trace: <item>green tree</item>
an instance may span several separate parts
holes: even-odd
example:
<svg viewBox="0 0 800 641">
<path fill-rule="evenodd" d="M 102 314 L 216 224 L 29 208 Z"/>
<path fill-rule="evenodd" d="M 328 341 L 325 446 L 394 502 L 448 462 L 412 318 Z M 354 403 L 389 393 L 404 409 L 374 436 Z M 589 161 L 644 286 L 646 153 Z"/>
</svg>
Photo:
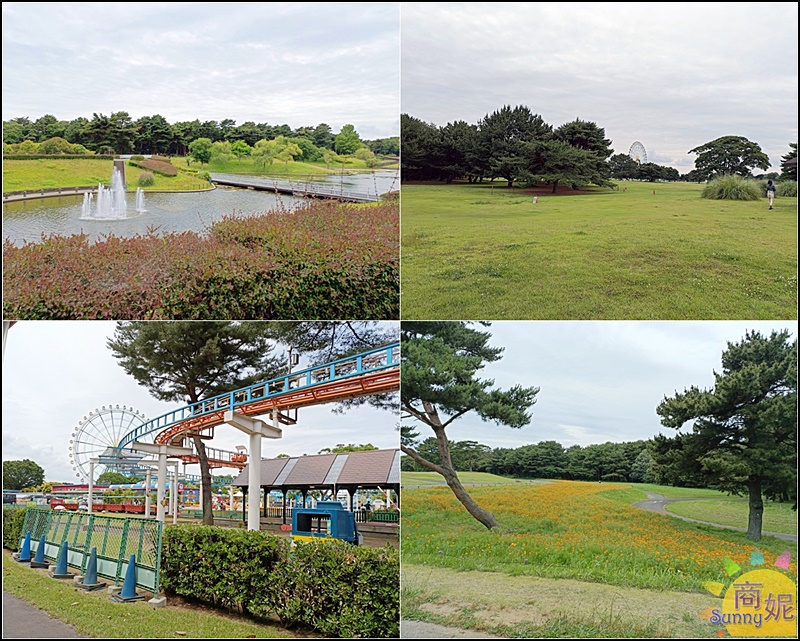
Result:
<svg viewBox="0 0 800 641">
<path fill-rule="evenodd" d="M 182 321 L 164 322 L 135 322 L 118 322 L 113 338 L 108 340 L 107 345 L 123 369 L 159 400 L 191 403 L 273 377 L 284 371 L 284 363 L 273 356 L 272 330 L 270 323 L 217 321 L 201 322 Z M 203 519 L 205 524 L 213 524 L 211 500 L 211 476 L 204 443 L 200 435 L 193 435 L 192 442 L 200 463 L 203 493 Z"/>
<path fill-rule="evenodd" d="M 789 143 L 790 151 L 785 155 L 781 157 L 782 163 L 781 180 L 797 181 L 797 167 L 798 143 Z M 789 162 L 793 160 L 793 164 Z"/>
<path fill-rule="evenodd" d="M 359 135 L 352 124 L 345 124 L 342 128 L 339 134 L 335 135 L 334 148 L 337 154 L 344 155 L 350 155 L 356 152 L 362 145 Z"/>
<path fill-rule="evenodd" d="M 473 517 L 490 529 L 499 526 L 492 514 L 477 504 L 461 484 L 454 469 L 446 429 L 455 421 L 469 412 L 475 412 L 482 420 L 517 428 L 529 424 L 531 416 L 527 411 L 534 403 L 538 388 L 515 386 L 505 391 L 493 388 L 493 380 L 478 378 L 478 373 L 486 364 L 500 359 L 503 349 L 489 346 L 490 333 L 473 328 L 469 322 L 438 321 L 404 322 L 401 327 L 401 409 L 405 415 L 431 428 L 437 440 L 440 458 L 439 465 L 427 460 L 417 450 L 409 437 L 401 440 L 401 450 L 423 467 L 442 475 L 455 495 Z"/>
<path fill-rule="evenodd" d="M 364 444 L 343 444 L 341 443 L 332 448 L 324 448 L 319 450 L 318 454 L 335 454 L 375 450 L 379 449 L 370 443 Z"/>
<path fill-rule="evenodd" d="M 720 175 L 735 174 L 747 177 L 751 176 L 751 168 L 759 168 L 765 170 L 771 166 L 768 156 L 764 154 L 759 145 L 741 136 L 724 136 L 692 149 L 688 153 L 698 153 L 695 163 L 696 170 L 702 174 L 706 180 Z"/>
<path fill-rule="evenodd" d="M 252 148 L 243 140 L 237 140 L 232 144 L 231 149 L 231 153 L 236 156 L 240 165 L 242 157 L 249 156 L 252 152 Z"/>
<path fill-rule="evenodd" d="M 112 471 L 106 471 L 99 475 L 96 481 L 97 484 L 104 485 L 132 484 L 142 480 L 142 477 L 130 476 L 120 472 Z"/>
<path fill-rule="evenodd" d="M 508 187 L 512 187 L 514 182 L 529 173 L 524 151 L 526 145 L 533 142 L 549 140 L 552 136 L 552 127 L 545 122 L 540 115 L 532 113 L 528 107 L 520 105 L 516 107 L 505 106 L 501 109 L 485 116 L 479 123 L 480 135 L 486 142 L 492 176 L 505 178 L 508 182 Z"/>
<path fill-rule="evenodd" d="M 212 156 L 213 143 L 211 139 L 204 137 L 193 140 L 188 146 L 189 154 L 195 161 L 200 162 L 201 167 L 210 161 Z"/>
<path fill-rule="evenodd" d="M 40 485 L 44 480 L 45 472 L 43 468 L 30 459 L 12 460 L 3 462 L 3 489 L 20 490 L 26 487 Z"/>
<path fill-rule="evenodd" d="M 796 496 L 797 474 L 797 341 L 789 341 L 790 331 L 784 330 L 765 337 L 757 332 L 747 332 L 744 339 L 737 343 L 729 343 L 722 355 L 722 373 L 714 373 L 715 385 L 713 389 L 700 389 L 694 386 L 663 400 L 657 409 L 663 425 L 679 430 L 692 420 L 691 433 L 680 433 L 673 439 L 657 436 L 650 450 L 655 462 L 692 475 L 701 475 L 709 485 L 736 494 L 747 494 L 749 498 L 748 538 L 758 542 L 762 536 L 763 495 L 776 496 L 792 493 Z"/>
</svg>

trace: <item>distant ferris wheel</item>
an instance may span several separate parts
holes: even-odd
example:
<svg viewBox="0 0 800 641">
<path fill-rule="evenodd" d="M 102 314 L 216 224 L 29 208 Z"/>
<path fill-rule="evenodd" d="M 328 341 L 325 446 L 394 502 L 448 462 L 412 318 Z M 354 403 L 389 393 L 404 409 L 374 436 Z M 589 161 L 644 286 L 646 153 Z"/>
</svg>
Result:
<svg viewBox="0 0 800 641">
<path fill-rule="evenodd" d="M 145 421 L 145 415 L 128 406 L 110 405 L 89 412 L 78 424 L 71 435 L 69 450 L 70 460 L 77 477 L 85 483 L 89 476 L 91 459 L 95 459 L 98 463 L 95 467 L 95 478 L 105 471 L 114 471 L 129 474 L 138 472 L 138 461 L 144 456 L 129 450 L 118 450 L 117 446 L 123 436 Z"/>
<path fill-rule="evenodd" d="M 640 141 L 635 141 L 631 146 L 629 152 L 630 158 L 640 164 L 644 164 L 648 162 L 647 159 L 647 154 L 644 146 Z"/>
</svg>

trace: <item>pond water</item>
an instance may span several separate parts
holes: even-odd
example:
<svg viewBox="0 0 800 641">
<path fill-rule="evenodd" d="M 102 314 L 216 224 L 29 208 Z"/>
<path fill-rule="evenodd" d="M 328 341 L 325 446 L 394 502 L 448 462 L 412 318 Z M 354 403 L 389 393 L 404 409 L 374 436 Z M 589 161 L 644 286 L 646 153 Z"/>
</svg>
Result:
<svg viewBox="0 0 800 641">
<path fill-rule="evenodd" d="M 263 191 L 219 187 L 211 191 L 183 193 L 145 193 L 145 212 L 135 212 L 135 193 L 127 194 L 129 218 L 117 220 L 82 220 L 83 196 L 63 196 L 3 204 L 3 238 L 10 240 L 17 246 L 27 242 L 39 242 L 44 234 L 67 235 L 85 233 L 94 240 L 110 235 L 129 237 L 155 229 L 160 232 L 204 231 L 214 222 L 231 215 L 242 216 L 256 215 L 275 209 L 291 209 L 303 200 L 286 195 L 278 195 Z M 325 181 L 355 191 L 380 194 L 400 188 L 396 171 L 383 171 L 370 174 L 330 177 Z M 268 183 L 270 178 L 262 177 Z"/>
</svg>

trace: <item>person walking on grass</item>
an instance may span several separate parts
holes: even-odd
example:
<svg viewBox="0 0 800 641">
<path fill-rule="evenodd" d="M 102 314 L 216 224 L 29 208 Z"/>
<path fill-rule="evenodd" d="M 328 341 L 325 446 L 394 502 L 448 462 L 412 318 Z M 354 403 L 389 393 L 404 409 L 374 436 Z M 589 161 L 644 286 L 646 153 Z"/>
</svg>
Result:
<svg viewBox="0 0 800 641">
<path fill-rule="evenodd" d="M 774 199 L 776 191 L 776 188 L 772 180 L 768 180 L 767 187 L 767 195 L 769 202 L 769 209 L 772 210 L 773 208 Z"/>
</svg>

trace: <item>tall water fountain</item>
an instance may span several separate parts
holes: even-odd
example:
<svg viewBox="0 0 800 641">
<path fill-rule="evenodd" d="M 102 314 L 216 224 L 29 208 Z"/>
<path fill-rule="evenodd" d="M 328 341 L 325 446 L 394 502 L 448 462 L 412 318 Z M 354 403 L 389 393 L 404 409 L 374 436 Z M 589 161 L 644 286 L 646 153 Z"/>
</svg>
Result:
<svg viewBox="0 0 800 641">
<path fill-rule="evenodd" d="M 81 219 L 88 220 L 116 220 L 128 218 L 128 209 L 126 197 L 125 186 L 121 172 L 115 167 L 112 172 L 110 188 L 99 183 L 96 198 L 90 193 L 85 193 L 83 202 Z M 135 199 L 135 209 L 137 213 L 145 212 L 144 193 L 142 189 L 138 187 Z"/>
</svg>

